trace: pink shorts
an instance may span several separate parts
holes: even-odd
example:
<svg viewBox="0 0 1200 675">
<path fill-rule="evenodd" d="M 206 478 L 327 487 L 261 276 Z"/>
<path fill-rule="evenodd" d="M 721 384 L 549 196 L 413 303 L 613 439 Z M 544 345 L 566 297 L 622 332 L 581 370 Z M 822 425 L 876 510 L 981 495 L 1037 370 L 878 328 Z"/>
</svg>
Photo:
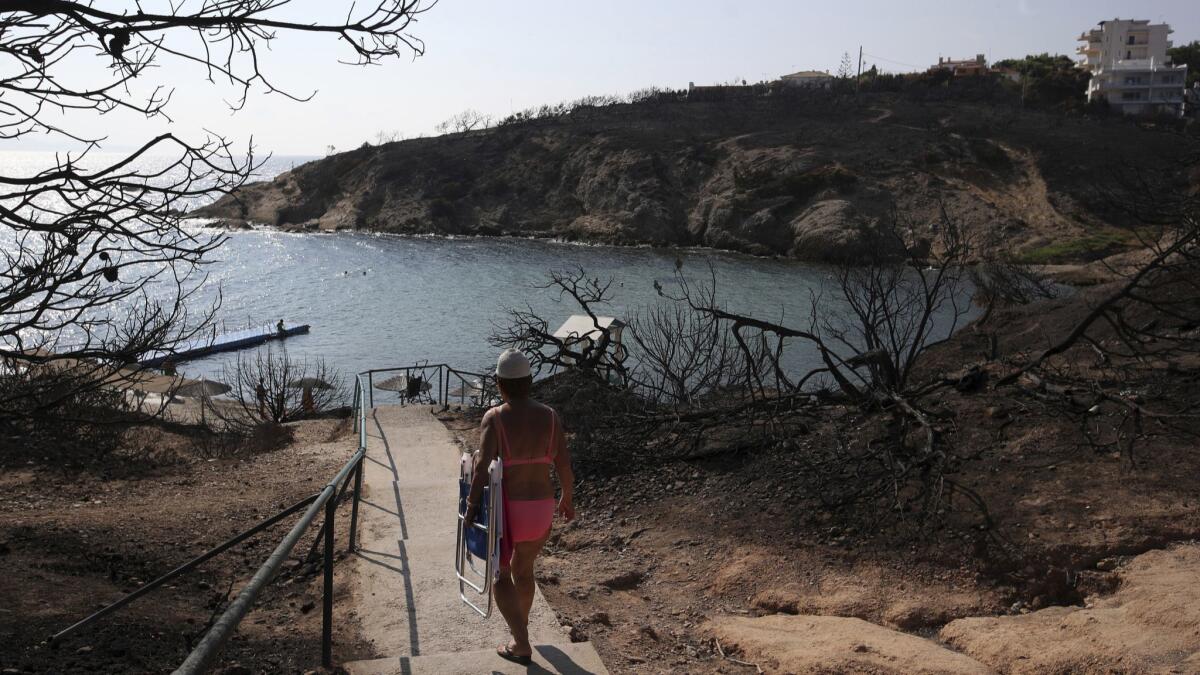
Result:
<svg viewBox="0 0 1200 675">
<path fill-rule="evenodd" d="M 538 500 L 506 500 L 505 504 L 506 536 L 513 542 L 535 541 L 543 538 L 551 528 L 554 516 L 556 503 L 554 499 L 540 499 Z"/>
</svg>

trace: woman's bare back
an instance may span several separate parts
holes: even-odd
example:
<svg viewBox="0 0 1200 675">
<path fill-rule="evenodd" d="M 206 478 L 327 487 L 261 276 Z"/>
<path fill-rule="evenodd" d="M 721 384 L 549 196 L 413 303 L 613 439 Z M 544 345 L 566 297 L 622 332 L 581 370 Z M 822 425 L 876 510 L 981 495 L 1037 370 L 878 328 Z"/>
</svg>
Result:
<svg viewBox="0 0 1200 675">
<path fill-rule="evenodd" d="M 507 440 L 510 457 L 518 461 L 548 458 L 552 461 L 557 451 L 556 415 L 552 409 L 534 401 L 525 401 L 515 406 L 509 403 L 494 408 L 489 413 L 493 418 L 493 424 L 499 423 Z M 505 488 L 509 499 L 525 500 L 554 498 L 554 487 L 550 477 L 550 461 L 533 463 L 506 463 L 504 471 Z M 500 434 L 493 434 L 499 443 Z M 497 446 L 495 450 L 498 456 L 501 449 Z"/>
</svg>

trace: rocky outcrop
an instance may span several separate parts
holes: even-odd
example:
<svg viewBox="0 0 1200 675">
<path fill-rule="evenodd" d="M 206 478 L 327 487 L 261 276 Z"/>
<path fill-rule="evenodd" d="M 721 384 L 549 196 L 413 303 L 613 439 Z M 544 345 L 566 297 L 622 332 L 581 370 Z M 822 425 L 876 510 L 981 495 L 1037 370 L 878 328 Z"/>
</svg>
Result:
<svg viewBox="0 0 1200 675">
<path fill-rule="evenodd" d="M 234 219 L 219 219 L 206 223 L 205 226 L 212 229 L 218 229 L 230 231 L 242 231 L 254 229 L 245 219 L 236 218 Z"/>
<path fill-rule="evenodd" d="M 889 629 L 855 618 L 823 616 L 797 616 L 776 615 L 763 617 L 721 617 L 710 623 L 709 629 L 725 649 L 737 649 L 742 655 L 739 660 L 756 664 L 766 673 L 868 673 L 880 675 L 937 674 L 966 674 L 987 675 L 993 672 L 981 663 L 929 640 Z"/>
<path fill-rule="evenodd" d="M 954 620 L 940 631 L 941 639 L 987 665 L 1007 673 L 1090 672 L 1197 672 L 1200 667 L 1200 546 L 1188 545 L 1145 553 L 1118 570 L 1119 588 L 1109 596 L 1088 598 L 1085 606 L 1050 607 L 1023 615 L 969 618 Z"/>
<path fill-rule="evenodd" d="M 706 628 L 726 650 L 738 650 L 741 660 L 757 663 L 766 672 L 791 673 L 827 672 L 854 673 L 1021 673 L 1198 672 L 1200 652 L 1200 545 L 1190 543 L 1148 552 L 1129 559 L 1104 559 L 1095 565 L 1098 571 L 1079 574 L 1079 589 L 1087 596 L 1081 606 L 1054 606 L 1018 615 L 953 617 L 984 609 L 972 596 L 954 593 L 931 602 L 897 593 L 883 618 L 895 630 L 844 614 L 870 613 L 842 589 L 829 589 L 821 593 L 775 588 L 764 590 L 751 600 L 758 611 L 783 612 L 763 617 L 726 616 L 713 619 Z M 900 631 L 922 631 L 948 621 L 937 634 L 938 642 Z"/>
<path fill-rule="evenodd" d="M 800 258 L 836 259 L 840 260 L 867 259 L 874 257 L 893 257 L 905 253 L 900 241 L 884 234 L 884 226 L 878 218 L 863 216 L 850 201 L 842 199 L 830 199 L 815 203 L 793 219 L 789 224 L 792 237 L 791 256 Z"/>
<path fill-rule="evenodd" d="M 1103 138 L 1108 147 L 1127 145 L 1140 153 L 1173 151 L 1162 135 L 1082 121 L 1066 130 L 1034 112 L 991 129 L 975 123 L 989 111 L 966 104 L 915 105 L 900 100 L 875 102 L 868 108 L 830 97 L 825 107 L 763 100 L 614 107 L 564 119 L 530 122 L 496 129 L 361 148 L 300 166 L 268 182 L 249 185 L 194 214 L 291 228 L 314 221 L 320 229 L 364 229 L 387 232 L 539 236 L 622 244 L 697 245 L 814 260 L 862 259 L 864 255 L 891 255 L 935 244 L 943 211 L 984 249 L 1022 250 L 1086 234 L 1105 225 L 1105 214 L 1088 208 L 1087 197 L 1113 153 L 1090 169 L 1090 137 Z M 880 108 L 895 112 L 880 120 Z"/>
</svg>

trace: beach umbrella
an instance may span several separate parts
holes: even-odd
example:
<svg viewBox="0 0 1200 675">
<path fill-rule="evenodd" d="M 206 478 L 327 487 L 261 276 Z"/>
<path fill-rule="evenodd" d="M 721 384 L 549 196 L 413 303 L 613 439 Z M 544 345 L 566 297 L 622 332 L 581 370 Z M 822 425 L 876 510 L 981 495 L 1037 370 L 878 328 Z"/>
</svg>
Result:
<svg viewBox="0 0 1200 675">
<path fill-rule="evenodd" d="M 153 394 L 165 394 L 169 393 L 186 382 L 182 377 L 164 375 L 151 370 L 129 367 L 118 370 L 106 379 L 106 384 L 110 384 L 119 389 L 124 389 Z"/>
<path fill-rule="evenodd" d="M 403 375 L 397 375 L 374 384 L 374 387 L 381 390 L 394 391 L 404 394 L 409 394 L 410 377 Z M 432 384 L 428 379 L 420 378 L 419 391 L 422 393 L 432 390 Z"/>
<path fill-rule="evenodd" d="M 91 360 L 69 357 L 60 357 L 58 358 L 51 358 L 39 363 L 32 364 L 28 367 L 35 372 L 47 374 L 65 374 L 83 377 L 91 375 L 99 375 L 101 371 L 106 370 L 109 366 L 101 366 Z"/>
<path fill-rule="evenodd" d="M 182 396 L 196 397 L 201 399 L 201 423 L 206 425 L 206 416 L 207 398 L 229 392 L 231 387 L 219 382 L 214 382 L 203 378 L 199 380 L 190 380 L 179 386 L 177 393 Z"/>
<path fill-rule="evenodd" d="M 329 390 L 334 389 L 333 385 L 318 378 L 312 377 L 306 377 L 288 382 L 288 386 L 292 388 L 305 388 L 322 390 Z"/>
<path fill-rule="evenodd" d="M 223 383 L 211 381 L 204 378 L 198 380 L 189 380 L 180 385 L 176 392 L 181 396 L 194 397 L 209 397 L 223 394 L 231 390 L 230 386 Z"/>
<path fill-rule="evenodd" d="M 20 350 L 0 350 L 0 357 L 6 358 L 29 357 L 37 359 L 45 359 L 54 356 L 55 353 L 44 347 L 33 347 Z"/>
</svg>

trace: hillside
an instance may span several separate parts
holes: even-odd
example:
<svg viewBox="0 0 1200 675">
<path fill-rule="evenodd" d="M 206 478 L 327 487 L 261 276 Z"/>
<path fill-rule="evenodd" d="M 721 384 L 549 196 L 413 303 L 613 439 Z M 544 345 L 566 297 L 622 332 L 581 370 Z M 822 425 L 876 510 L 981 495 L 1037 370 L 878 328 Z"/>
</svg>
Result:
<svg viewBox="0 0 1200 675">
<path fill-rule="evenodd" d="M 371 146 L 305 164 L 268 182 L 253 184 L 194 215 L 305 229 L 360 229 L 386 232 L 536 236 L 624 244 L 698 245 L 807 259 L 827 259 L 856 255 L 868 244 L 870 228 L 900 214 L 913 241 L 926 239 L 941 207 L 982 242 L 981 249 L 1005 249 L 1037 263 L 1094 259 L 1117 251 L 1131 243 L 1101 195 L 1109 194 L 1121 168 L 1195 152 L 1196 141 L 1174 133 L 1144 129 L 1126 120 L 1071 117 L 982 102 L 917 100 L 900 94 L 870 94 L 858 99 L 821 92 L 798 98 L 761 98 L 703 102 L 672 101 L 578 109 L 568 115 L 522 122 L 492 129 Z"/>
</svg>

